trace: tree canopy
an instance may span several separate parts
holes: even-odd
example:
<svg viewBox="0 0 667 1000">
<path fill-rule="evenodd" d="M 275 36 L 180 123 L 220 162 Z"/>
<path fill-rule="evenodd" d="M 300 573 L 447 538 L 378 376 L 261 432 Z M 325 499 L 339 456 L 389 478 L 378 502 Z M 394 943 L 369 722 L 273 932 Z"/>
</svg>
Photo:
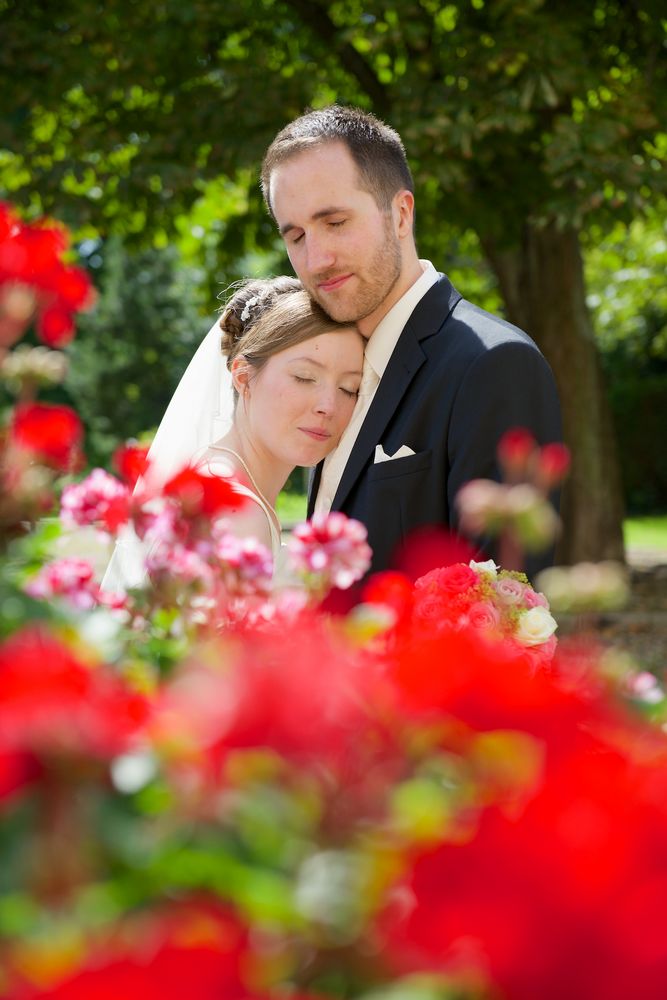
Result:
<svg viewBox="0 0 667 1000">
<path fill-rule="evenodd" d="M 388 118 L 404 137 L 419 189 L 419 237 L 429 245 L 436 240 L 440 220 L 446 219 L 493 236 L 515 237 L 523 220 L 555 219 L 579 225 L 586 219 L 632 218 L 657 191 L 666 191 L 667 113 L 666 25 L 659 2 L 604 0 L 583 4 L 568 0 L 549 5 L 541 0 L 468 0 L 443 5 L 437 0 L 336 0 L 244 0 L 224 5 L 212 0 L 163 0 L 150 4 L 120 0 L 64 0 L 55 8 L 28 0 L 0 0 L 0 74 L 5 110 L 0 119 L 0 185 L 34 209 L 56 210 L 69 222 L 150 235 L 171 227 L 175 217 L 193 202 L 208 179 L 251 171 L 249 211 L 266 238 L 268 221 L 259 208 L 254 179 L 263 152 L 278 127 L 306 107 L 336 100 L 359 103 Z"/>
</svg>

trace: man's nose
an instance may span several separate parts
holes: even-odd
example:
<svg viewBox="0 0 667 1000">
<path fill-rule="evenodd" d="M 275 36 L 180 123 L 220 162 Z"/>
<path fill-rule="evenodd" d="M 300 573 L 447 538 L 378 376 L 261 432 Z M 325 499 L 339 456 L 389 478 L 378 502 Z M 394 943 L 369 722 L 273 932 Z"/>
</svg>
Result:
<svg viewBox="0 0 667 1000">
<path fill-rule="evenodd" d="M 335 262 L 335 256 L 329 241 L 323 236 L 319 234 L 310 234 L 306 236 L 306 266 L 310 274 L 325 273 L 332 268 Z"/>
</svg>

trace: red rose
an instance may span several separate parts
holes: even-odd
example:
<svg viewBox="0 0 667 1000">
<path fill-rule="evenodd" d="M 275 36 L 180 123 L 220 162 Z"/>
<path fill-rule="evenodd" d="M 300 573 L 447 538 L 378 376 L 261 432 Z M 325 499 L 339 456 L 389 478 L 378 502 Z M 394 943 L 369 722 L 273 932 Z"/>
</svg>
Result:
<svg viewBox="0 0 667 1000">
<path fill-rule="evenodd" d="M 19 404 L 15 409 L 11 429 L 12 442 L 21 449 L 30 452 L 40 461 L 60 471 L 71 471 L 79 462 L 83 428 L 79 417 L 71 408 L 59 405 L 39 403 Z"/>
<path fill-rule="evenodd" d="M 420 590 L 425 589 L 441 591 L 445 597 L 457 596 L 465 593 L 478 585 L 479 581 L 478 575 L 468 565 L 461 563 L 451 565 L 434 570 L 415 582 L 415 589 Z"/>
</svg>

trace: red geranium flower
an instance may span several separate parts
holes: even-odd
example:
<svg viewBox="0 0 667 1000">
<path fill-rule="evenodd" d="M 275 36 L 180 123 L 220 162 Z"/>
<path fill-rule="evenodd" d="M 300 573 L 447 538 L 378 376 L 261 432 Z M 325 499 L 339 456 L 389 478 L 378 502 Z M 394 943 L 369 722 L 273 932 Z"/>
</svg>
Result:
<svg viewBox="0 0 667 1000">
<path fill-rule="evenodd" d="M 116 448 L 112 458 L 112 464 L 120 476 L 130 487 L 134 486 L 140 476 L 144 475 L 150 463 L 148 457 L 148 447 L 134 444 L 127 443 Z"/>
<path fill-rule="evenodd" d="M 53 467 L 59 471 L 70 471 L 75 468 L 81 458 L 80 449 L 83 433 L 83 427 L 80 419 L 73 409 L 65 406 L 41 403 L 19 404 L 14 410 L 11 432 L 12 442 L 22 449 L 30 452 L 40 461 Z"/>
<path fill-rule="evenodd" d="M 237 491 L 233 480 L 215 476 L 206 476 L 187 466 L 166 483 L 163 489 L 163 494 L 178 501 L 185 515 L 191 517 L 201 516 L 212 517 L 220 513 L 223 509 L 242 505 L 246 501 Z"/>
</svg>

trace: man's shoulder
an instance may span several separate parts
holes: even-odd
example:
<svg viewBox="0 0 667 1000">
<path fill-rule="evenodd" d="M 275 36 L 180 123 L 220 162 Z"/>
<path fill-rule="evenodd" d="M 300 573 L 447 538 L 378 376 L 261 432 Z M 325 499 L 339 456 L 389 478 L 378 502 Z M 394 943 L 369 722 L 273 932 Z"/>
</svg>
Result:
<svg viewBox="0 0 667 1000">
<path fill-rule="evenodd" d="M 521 345 L 537 351 L 539 350 L 532 338 L 524 331 L 503 318 L 487 311 L 469 301 L 456 291 L 446 275 L 441 275 L 437 283 L 433 285 L 425 297 L 424 307 L 440 314 L 437 326 L 438 340 L 440 346 L 474 355 L 506 345 Z"/>
<path fill-rule="evenodd" d="M 492 349 L 503 344 L 522 344 L 538 350 L 537 346 L 528 333 L 501 317 L 487 311 L 465 299 L 461 298 L 452 312 L 450 321 L 455 324 L 459 335 L 467 334 L 477 341 L 480 349 Z"/>
</svg>

